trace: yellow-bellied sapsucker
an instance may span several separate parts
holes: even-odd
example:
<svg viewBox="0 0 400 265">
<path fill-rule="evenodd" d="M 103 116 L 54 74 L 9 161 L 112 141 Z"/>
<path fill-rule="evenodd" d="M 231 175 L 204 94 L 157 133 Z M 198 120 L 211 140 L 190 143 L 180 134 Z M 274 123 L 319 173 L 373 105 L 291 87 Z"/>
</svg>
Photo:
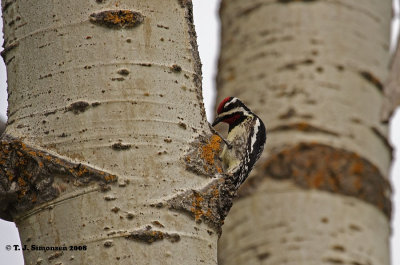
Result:
<svg viewBox="0 0 400 265">
<path fill-rule="evenodd" d="M 251 171 L 254 165 L 259 158 L 263 150 L 266 139 L 266 130 L 264 124 L 260 118 L 252 112 L 238 99 L 234 97 L 226 97 L 219 105 L 216 118 L 212 125 L 213 126 L 221 122 L 225 122 L 229 125 L 229 129 L 227 139 L 223 139 L 226 144 L 221 154 L 222 161 L 226 172 L 232 174 L 234 183 L 237 188 L 244 182 Z"/>
</svg>

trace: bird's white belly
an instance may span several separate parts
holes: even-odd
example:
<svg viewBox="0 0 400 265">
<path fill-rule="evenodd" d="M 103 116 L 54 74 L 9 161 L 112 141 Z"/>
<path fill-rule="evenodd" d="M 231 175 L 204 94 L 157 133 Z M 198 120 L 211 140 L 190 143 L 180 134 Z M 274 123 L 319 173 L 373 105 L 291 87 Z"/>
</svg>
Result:
<svg viewBox="0 0 400 265">
<path fill-rule="evenodd" d="M 242 126 L 236 126 L 228 135 L 227 141 L 233 146 L 229 149 L 226 145 L 221 154 L 222 159 L 225 171 L 230 172 L 234 172 L 240 165 L 243 161 L 243 148 L 246 148 L 247 145 L 245 136 L 242 132 L 243 128 L 239 128 Z"/>
</svg>

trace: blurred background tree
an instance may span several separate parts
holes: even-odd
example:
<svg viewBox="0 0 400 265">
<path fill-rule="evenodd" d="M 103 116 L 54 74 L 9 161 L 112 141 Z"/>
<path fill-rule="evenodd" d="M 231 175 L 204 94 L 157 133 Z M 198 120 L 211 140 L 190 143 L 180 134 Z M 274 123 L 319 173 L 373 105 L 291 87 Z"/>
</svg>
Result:
<svg viewBox="0 0 400 265">
<path fill-rule="evenodd" d="M 266 122 L 268 130 L 268 139 L 264 154 L 253 174 L 242 187 L 237 200 L 224 225 L 219 250 L 220 264 L 375 264 L 390 265 L 390 246 L 391 191 L 388 179 L 393 150 L 388 141 L 388 124 L 380 116 L 384 100 L 383 91 L 385 81 L 388 75 L 391 13 L 391 1 L 317 1 L 274 0 L 256 1 L 233 1 L 223 0 L 220 7 L 221 27 L 221 48 L 217 81 L 217 102 L 229 95 L 236 95 Z"/>
</svg>

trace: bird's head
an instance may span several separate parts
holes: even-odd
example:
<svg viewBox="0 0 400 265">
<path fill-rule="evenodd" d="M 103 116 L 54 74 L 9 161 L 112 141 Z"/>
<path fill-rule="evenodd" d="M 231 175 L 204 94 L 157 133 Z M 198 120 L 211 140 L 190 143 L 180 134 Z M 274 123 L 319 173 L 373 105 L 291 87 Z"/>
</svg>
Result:
<svg viewBox="0 0 400 265">
<path fill-rule="evenodd" d="M 215 120 L 212 125 L 213 126 L 214 126 L 221 122 L 225 122 L 231 126 L 232 124 L 237 123 L 249 116 L 250 111 L 238 98 L 234 97 L 226 97 L 219 105 L 217 110 L 217 114 Z"/>
</svg>

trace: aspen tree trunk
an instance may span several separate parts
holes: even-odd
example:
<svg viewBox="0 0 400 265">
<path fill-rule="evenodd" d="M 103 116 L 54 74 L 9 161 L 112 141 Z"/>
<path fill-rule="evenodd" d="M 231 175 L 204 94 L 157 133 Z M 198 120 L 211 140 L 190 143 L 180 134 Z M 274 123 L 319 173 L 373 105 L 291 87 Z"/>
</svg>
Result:
<svg viewBox="0 0 400 265">
<path fill-rule="evenodd" d="M 0 117 L 0 136 L 2 134 L 5 129 L 5 121 L 3 121 Z"/>
<path fill-rule="evenodd" d="M 204 187 L 211 181 L 207 175 L 188 169 L 187 162 L 192 158 L 186 155 L 196 137 L 209 131 L 202 102 L 201 87 L 201 72 L 192 17 L 191 1 L 166 0 L 92 1 L 46 1 L 7 0 L 2 2 L 5 38 L 5 49 L 2 54 L 7 66 L 9 100 L 8 123 L 1 142 L 0 162 L 0 211 L 2 218 L 15 221 L 19 229 L 22 244 L 27 246 L 24 257 L 27 264 L 217 264 L 216 245 L 219 231 L 217 221 L 214 227 L 205 221 L 205 211 L 202 207 L 203 193 L 195 193 L 195 189 Z M 214 155 L 219 150 L 218 139 L 213 138 L 212 146 L 204 146 L 202 156 L 213 162 L 207 154 Z M 59 248 L 51 251 L 33 251 L 32 245 Z M 207 212 L 207 218 L 212 218 L 212 209 Z M 187 189 L 192 196 L 185 195 Z"/>
<path fill-rule="evenodd" d="M 393 113 L 398 106 L 400 106 L 400 74 L 399 76 L 400 70 L 400 48 L 399 37 L 397 40 L 397 46 L 394 54 L 391 59 L 390 67 L 390 71 L 387 80 L 385 81 L 384 92 L 385 97 L 384 98 L 384 102 L 381 113 L 381 119 L 386 122 L 388 122 Z"/>
<path fill-rule="evenodd" d="M 391 1 L 359 0 L 265 0 L 233 1 L 223 0 L 220 9 L 222 24 L 221 52 L 217 82 L 218 94 L 217 102 L 227 96 L 237 96 L 261 117 L 267 126 L 267 141 L 264 153 L 252 175 L 244 184 L 225 224 L 219 246 L 219 263 L 232 265 L 241 264 L 313 264 L 390 265 L 389 243 L 391 206 L 390 197 L 391 192 L 387 177 L 392 151 L 387 139 L 387 124 L 380 121 L 380 112 L 383 102 L 382 83 L 388 75 L 389 49 L 389 35 L 391 15 Z"/>
</svg>

